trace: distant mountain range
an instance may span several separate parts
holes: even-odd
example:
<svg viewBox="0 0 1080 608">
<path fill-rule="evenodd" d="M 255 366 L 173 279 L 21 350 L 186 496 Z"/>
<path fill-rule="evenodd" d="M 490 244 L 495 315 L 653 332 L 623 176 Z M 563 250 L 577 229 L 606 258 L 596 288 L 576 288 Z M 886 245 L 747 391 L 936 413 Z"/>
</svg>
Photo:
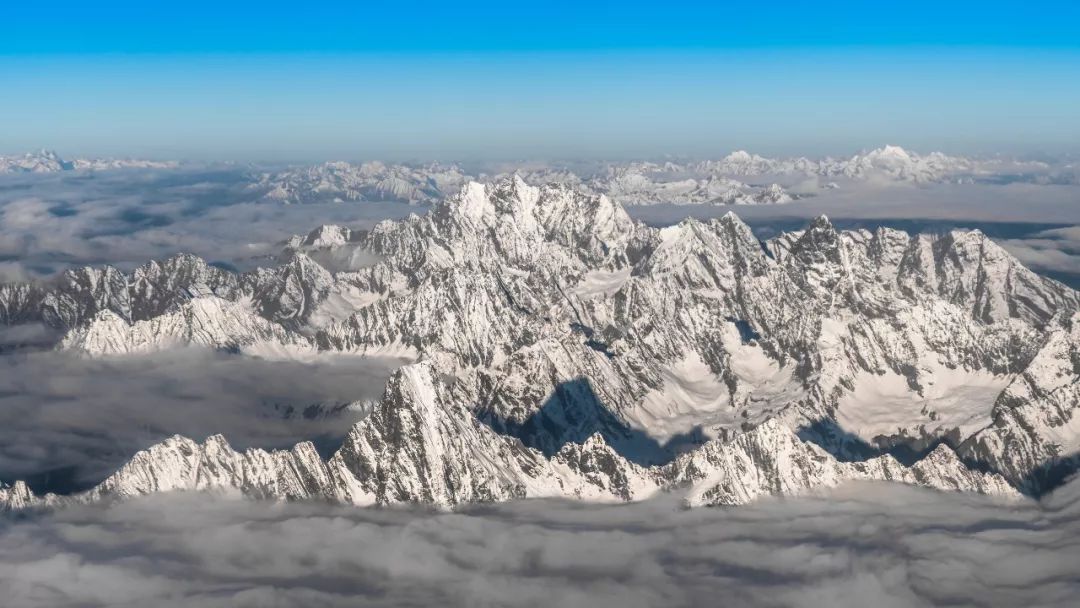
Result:
<svg viewBox="0 0 1080 608">
<path fill-rule="evenodd" d="M 173 161 L 157 161 L 130 159 L 119 159 L 85 158 L 63 159 L 56 152 L 45 150 L 18 156 L 0 156 L 0 174 L 9 173 L 48 173 L 64 171 L 95 171 L 134 168 L 142 168 L 167 169 L 180 167 L 180 163 Z"/>
<path fill-rule="evenodd" d="M 269 171 L 246 172 L 247 189 L 256 199 L 287 204 L 336 203 L 387 201 L 429 206 L 453 194 L 469 181 L 492 183 L 516 174 L 532 185 L 555 183 L 572 186 L 589 194 L 602 194 L 624 205 L 762 205 L 783 204 L 833 188 L 845 187 L 845 182 L 878 180 L 914 184 L 987 182 L 996 183 L 1022 182 L 1056 184 L 1080 184 L 1080 175 L 1074 165 L 995 159 L 974 159 L 935 153 L 921 155 L 891 145 L 845 158 L 808 159 L 804 158 L 771 159 L 738 150 L 719 160 L 685 162 L 531 163 L 465 170 L 457 164 L 358 163 L 334 162 Z M 64 160 L 51 151 L 0 158 L 0 174 L 135 168 L 179 168 L 181 163 L 137 160 L 93 159 Z"/>
<path fill-rule="evenodd" d="M 838 231 L 826 217 L 762 243 L 734 213 L 705 222 L 690 219 L 660 230 L 632 220 L 617 198 L 561 184 L 534 187 L 516 175 L 485 183 L 469 182 L 422 215 L 381 223 L 363 233 L 329 225 L 288 241 L 278 266 L 238 275 L 185 254 L 126 273 L 110 268 L 72 270 L 50 283 L 0 285 L 0 324 L 46 323 L 63 334 L 57 347 L 90 357 L 109 357 L 191 345 L 268 358 L 302 359 L 321 351 L 356 357 L 392 353 L 413 360 L 392 375 L 371 414 L 352 428 L 336 453 L 324 460 L 308 442 L 286 451 L 235 450 L 219 435 L 200 442 L 175 436 L 139 454 L 94 489 L 72 496 L 37 496 L 22 482 L 0 489 L 0 503 L 9 508 L 84 502 L 173 490 L 227 490 L 265 499 L 325 499 L 352 504 L 420 503 L 448 507 L 472 502 L 548 496 L 607 501 L 641 500 L 660 492 L 677 492 L 688 505 L 741 504 L 763 495 L 801 493 L 857 479 L 892 481 L 943 489 L 1013 496 L 1046 492 L 1080 466 L 1080 293 L 1030 271 L 978 231 L 914 236 L 891 229 Z M 911 156 L 889 150 L 852 166 L 884 166 Z M 355 258 L 367 264 L 334 273 L 318 260 Z M 738 154 L 739 166 L 761 162 Z M 957 166 L 941 157 L 932 166 Z"/>
<path fill-rule="evenodd" d="M 624 205 L 657 204 L 751 205 L 790 203 L 795 197 L 779 184 L 750 185 L 742 181 L 749 177 L 811 176 L 863 178 L 879 175 L 898 180 L 920 182 L 960 179 L 972 169 L 972 161 L 936 154 L 922 157 L 893 146 L 887 147 L 848 159 L 813 161 L 807 159 L 775 160 L 737 151 L 720 160 L 684 164 L 644 162 L 605 163 L 598 167 L 572 168 L 555 163 L 541 166 L 525 165 L 510 171 L 532 184 L 556 183 L 573 186 L 585 192 L 606 195 Z M 265 192 L 265 198 L 291 204 L 377 200 L 391 200 L 419 204 L 431 204 L 453 193 L 469 180 L 488 182 L 501 180 L 509 173 L 470 175 L 456 165 L 408 166 L 373 162 L 358 164 L 335 162 L 315 166 L 261 174 L 251 187 Z"/>
<path fill-rule="evenodd" d="M 480 171 L 472 175 L 456 165 L 399 165 L 376 162 L 353 164 L 338 162 L 262 174 L 253 180 L 252 189 L 264 193 L 265 198 L 289 204 L 389 200 L 429 205 L 457 191 L 465 182 L 473 180 L 489 183 L 516 174 L 532 185 L 560 183 L 593 194 L 603 194 L 624 205 L 674 204 L 679 205 L 747 205 L 787 203 L 824 189 L 838 188 L 844 180 L 879 180 L 920 184 L 1018 180 L 1039 183 L 1080 183 L 1074 166 L 1056 167 L 1045 163 L 992 159 L 972 159 L 935 153 L 920 155 L 895 146 L 887 146 L 847 158 L 811 160 L 807 158 L 771 159 L 737 150 L 720 160 L 677 163 L 636 161 L 577 165 L 562 163 L 527 163 L 502 171 Z"/>
</svg>

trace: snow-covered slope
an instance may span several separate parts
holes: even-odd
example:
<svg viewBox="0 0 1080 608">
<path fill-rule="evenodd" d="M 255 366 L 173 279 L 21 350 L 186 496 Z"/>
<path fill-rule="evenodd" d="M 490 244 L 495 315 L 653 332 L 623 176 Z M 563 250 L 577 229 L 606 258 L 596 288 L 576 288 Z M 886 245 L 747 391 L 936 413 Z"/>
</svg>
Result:
<svg viewBox="0 0 1080 608">
<path fill-rule="evenodd" d="M 594 500 L 635 500 L 659 491 L 681 491 L 689 504 L 738 504 L 764 494 L 796 493 L 853 479 L 890 480 L 946 489 L 1007 494 L 1045 490 L 1038 471 L 1067 469 L 1080 441 L 1073 420 L 1078 379 L 1076 331 L 1080 294 L 1031 272 L 978 231 L 916 236 L 893 230 L 839 232 L 822 216 L 804 230 L 761 243 L 734 214 L 657 229 L 633 221 L 616 200 L 558 185 L 534 187 L 515 176 L 491 184 L 471 183 L 427 212 L 358 232 L 328 226 L 288 242 L 281 267 L 236 276 L 186 255 L 127 274 L 84 268 L 49 286 L 8 285 L 0 289 L 0 317 L 9 323 L 42 320 L 68 332 L 61 345 L 98 357 L 179 342 L 289 357 L 303 348 L 360 354 L 404 353 L 419 360 L 396 371 L 372 414 L 354 427 L 337 453 L 324 462 L 302 445 L 292 452 L 235 454 L 219 438 L 200 446 L 179 437 L 141 454 L 99 488 L 72 501 L 171 489 L 219 488 L 285 499 L 317 496 L 353 503 L 424 502 L 442 506 L 528 496 L 568 496 Z M 362 268 L 330 272 L 310 256 L 345 249 L 375 260 Z M 37 500 L 11 488 L 12 503 Z"/>
</svg>

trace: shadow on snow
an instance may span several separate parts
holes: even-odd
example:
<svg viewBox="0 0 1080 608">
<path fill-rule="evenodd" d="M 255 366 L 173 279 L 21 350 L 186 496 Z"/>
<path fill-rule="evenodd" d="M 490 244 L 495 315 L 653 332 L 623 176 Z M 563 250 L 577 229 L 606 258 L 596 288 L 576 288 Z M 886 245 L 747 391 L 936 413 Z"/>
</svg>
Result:
<svg viewBox="0 0 1080 608">
<path fill-rule="evenodd" d="M 643 431 L 628 425 L 609 409 L 596 394 L 589 380 L 583 376 L 559 384 L 539 409 L 522 421 L 503 418 L 491 411 L 478 413 L 480 419 L 500 433 L 518 438 L 526 445 L 540 451 L 550 458 L 566 445 L 572 443 L 581 444 L 598 432 L 614 451 L 629 461 L 642 466 L 662 465 L 671 461 L 679 454 L 703 443 L 707 440 L 701 427 L 697 426 L 685 433 L 677 434 L 662 443 Z"/>
</svg>

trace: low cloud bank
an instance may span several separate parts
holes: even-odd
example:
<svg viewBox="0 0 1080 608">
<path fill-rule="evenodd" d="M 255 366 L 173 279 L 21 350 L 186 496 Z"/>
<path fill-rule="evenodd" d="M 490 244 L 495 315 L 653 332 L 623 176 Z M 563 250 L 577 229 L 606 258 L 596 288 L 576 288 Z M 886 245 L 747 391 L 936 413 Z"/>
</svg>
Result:
<svg viewBox="0 0 1080 608">
<path fill-rule="evenodd" d="M 444 513 L 350 508 L 319 504 L 273 504 L 196 494 L 159 495 L 107 506 L 81 507 L 4 523 L 0 531 L 0 591 L 7 606 L 416 606 L 602 606 L 623 607 L 709 605 L 825 607 L 842 606 L 1073 606 L 1080 589 L 1080 484 L 1071 483 L 1043 503 L 1002 504 L 983 497 L 932 492 L 908 487 L 864 483 L 845 486 L 819 498 L 772 499 L 739 508 L 682 510 L 669 498 L 636 505 L 603 506 L 551 501 L 529 501 Z"/>
<path fill-rule="evenodd" d="M 112 264 L 126 269 L 181 252 L 194 253 L 210 261 L 242 269 L 268 264 L 267 256 L 279 253 L 281 243 L 293 234 L 303 233 L 328 222 L 364 229 L 383 219 L 401 217 L 416 209 L 400 203 L 318 204 L 291 206 L 257 200 L 258 193 L 247 189 L 249 182 L 241 169 L 217 169 L 213 170 L 127 171 L 72 176 L 61 174 L 21 176 L 0 176 L 0 282 L 47 276 L 71 267 Z"/>
<path fill-rule="evenodd" d="M 676 222 L 686 217 L 718 217 L 731 210 L 748 222 L 787 218 L 809 219 L 825 213 L 831 218 L 875 220 L 916 219 L 955 222 L 1024 222 L 1058 224 L 1080 224 L 1080 185 L 1038 185 L 1017 183 L 1002 185 L 972 184 L 909 184 L 901 183 L 879 184 L 856 181 L 844 181 L 839 189 L 817 191 L 815 195 L 782 205 L 702 206 L 654 205 L 628 207 L 629 213 L 649 223 L 663 224 Z"/>
<path fill-rule="evenodd" d="M 1038 231 L 1022 239 L 1009 239 L 1001 241 L 1001 244 L 1022 262 L 1030 267 L 1065 273 L 1080 274 L 1080 225 Z"/>
<path fill-rule="evenodd" d="M 92 359 L 55 351 L 18 353 L 0 356 L 0 480 L 28 479 L 41 490 L 68 491 L 101 480 L 137 451 L 175 433 L 199 439 L 219 432 L 235 447 L 289 447 L 300 440 L 317 439 L 331 442 L 365 414 L 361 406 L 344 408 L 349 403 L 379 398 L 389 373 L 403 362 L 399 360 L 326 355 L 309 362 L 267 361 L 191 348 L 139 356 Z"/>
<path fill-rule="evenodd" d="M 46 276 L 73 266 L 112 264 L 127 268 L 184 251 L 224 265 L 244 269 L 265 263 L 284 239 L 330 222 L 363 229 L 382 219 L 399 218 L 421 209 L 400 203 L 357 202 L 295 205 L 259 200 L 259 191 L 252 189 L 248 168 L 230 167 L 174 170 L 135 170 L 77 175 L 63 174 L 0 176 L 0 282 Z M 629 213 L 651 223 L 674 223 L 688 216 L 718 216 L 732 209 L 750 223 L 790 218 L 806 219 L 824 213 L 836 218 L 889 219 L 934 219 L 958 223 L 977 221 L 1080 224 L 1080 185 L 1016 183 L 990 184 L 914 184 L 840 179 L 838 189 L 825 189 L 809 183 L 801 186 L 816 194 L 786 205 L 730 206 L 691 206 L 649 205 L 628 207 Z M 350 268 L 366 260 L 327 260 L 334 267 Z M 1061 258 L 1048 264 L 1063 265 Z"/>
</svg>

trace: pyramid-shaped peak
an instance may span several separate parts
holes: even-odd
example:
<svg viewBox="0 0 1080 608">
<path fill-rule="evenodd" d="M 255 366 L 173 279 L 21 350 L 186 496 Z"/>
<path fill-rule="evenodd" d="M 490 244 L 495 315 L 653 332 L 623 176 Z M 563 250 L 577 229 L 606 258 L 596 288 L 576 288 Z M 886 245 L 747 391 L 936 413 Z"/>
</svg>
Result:
<svg viewBox="0 0 1080 608">
<path fill-rule="evenodd" d="M 735 228 L 741 231 L 745 230 L 749 232 L 751 231 L 750 227 L 733 211 L 727 211 L 719 220 L 721 224 Z"/>
<path fill-rule="evenodd" d="M 722 231 L 727 234 L 733 245 L 744 251 L 751 251 L 756 254 L 761 252 L 761 243 L 754 234 L 752 228 L 733 212 L 729 211 L 722 216 L 718 221 Z"/>
<path fill-rule="evenodd" d="M 512 175 L 508 175 L 493 183 L 490 187 L 492 194 L 499 198 L 523 200 L 528 199 L 535 199 L 539 193 L 539 189 L 529 185 L 516 171 Z"/>
<path fill-rule="evenodd" d="M 799 258 L 807 256 L 811 259 L 816 259 L 822 255 L 832 256 L 829 252 L 835 252 L 840 246 L 839 235 L 834 226 L 825 215 L 820 215 L 811 222 L 807 228 L 793 245 L 791 249 L 792 254 Z"/>
<path fill-rule="evenodd" d="M 808 226 L 807 231 L 834 231 L 836 230 L 826 214 L 821 214 L 812 220 Z"/>
<path fill-rule="evenodd" d="M 303 245 L 315 248 L 324 248 L 337 246 L 346 244 L 351 239 L 351 231 L 346 227 L 333 224 L 326 224 L 314 229 L 308 234 L 304 240 Z"/>
</svg>

